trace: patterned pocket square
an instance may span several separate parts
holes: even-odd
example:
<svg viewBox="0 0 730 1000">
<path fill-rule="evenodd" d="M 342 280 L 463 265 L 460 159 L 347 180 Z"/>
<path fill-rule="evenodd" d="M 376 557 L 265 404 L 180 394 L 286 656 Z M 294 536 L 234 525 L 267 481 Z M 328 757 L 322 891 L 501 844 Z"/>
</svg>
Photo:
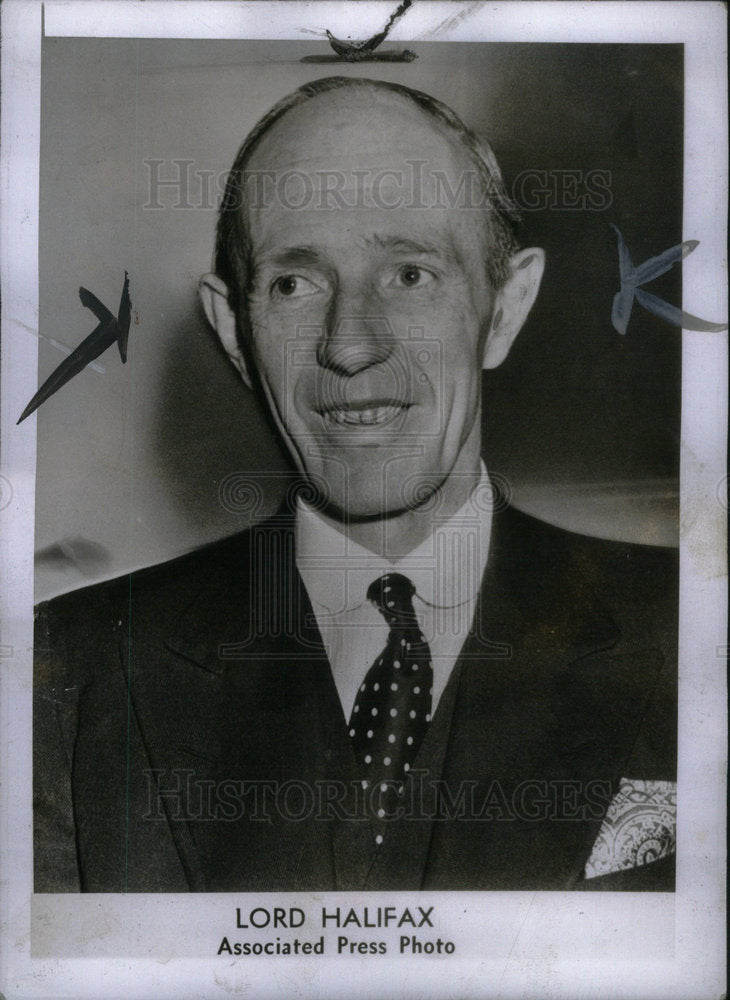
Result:
<svg viewBox="0 0 730 1000">
<path fill-rule="evenodd" d="M 585 868 L 584 877 L 588 879 L 644 865 L 674 853 L 676 846 L 676 782 L 622 778 L 618 792 L 611 801 Z"/>
</svg>

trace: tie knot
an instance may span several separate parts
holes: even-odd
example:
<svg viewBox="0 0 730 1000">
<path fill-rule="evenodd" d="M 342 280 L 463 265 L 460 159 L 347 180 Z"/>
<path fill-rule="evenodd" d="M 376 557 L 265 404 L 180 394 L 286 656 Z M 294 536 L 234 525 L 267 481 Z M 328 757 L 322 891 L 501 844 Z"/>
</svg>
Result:
<svg viewBox="0 0 730 1000">
<path fill-rule="evenodd" d="M 415 587 L 410 579 L 400 573 L 389 573 L 372 582 L 368 588 L 367 597 L 378 609 L 389 622 L 403 620 L 403 616 L 410 617 L 414 614 L 412 600 L 415 591 Z"/>
</svg>

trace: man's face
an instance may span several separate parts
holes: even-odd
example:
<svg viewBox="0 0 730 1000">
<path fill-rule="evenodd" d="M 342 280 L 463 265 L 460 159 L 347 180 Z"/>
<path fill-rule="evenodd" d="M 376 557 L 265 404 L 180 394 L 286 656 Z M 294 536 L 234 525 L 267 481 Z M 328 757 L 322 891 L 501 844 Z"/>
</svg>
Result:
<svg viewBox="0 0 730 1000">
<path fill-rule="evenodd" d="M 254 281 L 248 304 L 252 356 L 275 420 L 300 468 L 335 509 L 355 518 L 396 513 L 421 503 L 438 487 L 465 497 L 479 468 L 481 381 L 485 333 L 494 303 L 486 277 L 483 217 L 477 208 L 445 205 L 444 190 L 457 191 L 464 172 L 475 173 L 468 155 L 415 105 L 389 94 L 345 90 L 322 95 L 287 113 L 266 135 L 252 157 L 248 171 L 270 181 L 248 213 Z"/>
</svg>

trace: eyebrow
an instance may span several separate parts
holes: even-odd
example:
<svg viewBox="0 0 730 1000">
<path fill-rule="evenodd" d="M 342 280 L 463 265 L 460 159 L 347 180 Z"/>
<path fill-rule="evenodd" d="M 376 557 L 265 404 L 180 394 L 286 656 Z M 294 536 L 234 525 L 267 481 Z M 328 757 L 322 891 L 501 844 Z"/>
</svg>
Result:
<svg viewBox="0 0 730 1000">
<path fill-rule="evenodd" d="M 264 255 L 262 262 L 272 264 L 277 267 L 300 266 L 309 266 L 322 264 L 323 259 L 322 254 L 315 248 L 311 246 L 297 246 L 286 248 L 271 255 Z"/>
<path fill-rule="evenodd" d="M 362 242 L 396 253 L 426 256 L 438 256 L 453 264 L 461 264 L 461 258 L 451 240 L 446 244 L 438 244 L 397 236 L 375 234 L 363 237 Z M 322 266 L 325 261 L 323 254 L 314 246 L 303 245 L 288 247 L 271 254 L 264 254 L 260 260 L 256 262 L 256 270 L 264 263 L 278 267 L 295 267 Z"/>
<path fill-rule="evenodd" d="M 379 234 L 375 234 L 365 239 L 365 243 L 373 243 L 384 249 L 398 253 L 439 256 L 454 264 L 460 264 L 460 257 L 450 238 L 447 244 L 436 244 L 395 236 L 383 236 Z"/>
</svg>

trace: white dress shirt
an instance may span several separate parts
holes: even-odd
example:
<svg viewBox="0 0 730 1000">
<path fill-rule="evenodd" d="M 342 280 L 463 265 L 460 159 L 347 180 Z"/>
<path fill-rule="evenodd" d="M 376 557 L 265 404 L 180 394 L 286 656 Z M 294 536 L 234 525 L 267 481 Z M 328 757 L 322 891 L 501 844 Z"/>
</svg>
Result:
<svg viewBox="0 0 730 1000">
<path fill-rule="evenodd" d="M 311 601 L 345 715 L 349 719 L 359 685 L 387 641 L 389 629 L 380 611 L 365 597 L 370 582 L 387 573 L 398 572 L 410 578 L 416 589 L 413 603 L 418 622 L 430 646 L 434 676 L 432 710 L 433 714 L 470 628 L 489 549 L 493 497 L 486 470 L 483 465 L 480 481 L 463 506 L 448 519 L 439 520 L 437 508 L 433 512 L 433 533 L 405 557 L 391 563 L 352 540 L 326 522 L 305 501 L 298 500 L 296 536 L 296 563 Z"/>
</svg>

